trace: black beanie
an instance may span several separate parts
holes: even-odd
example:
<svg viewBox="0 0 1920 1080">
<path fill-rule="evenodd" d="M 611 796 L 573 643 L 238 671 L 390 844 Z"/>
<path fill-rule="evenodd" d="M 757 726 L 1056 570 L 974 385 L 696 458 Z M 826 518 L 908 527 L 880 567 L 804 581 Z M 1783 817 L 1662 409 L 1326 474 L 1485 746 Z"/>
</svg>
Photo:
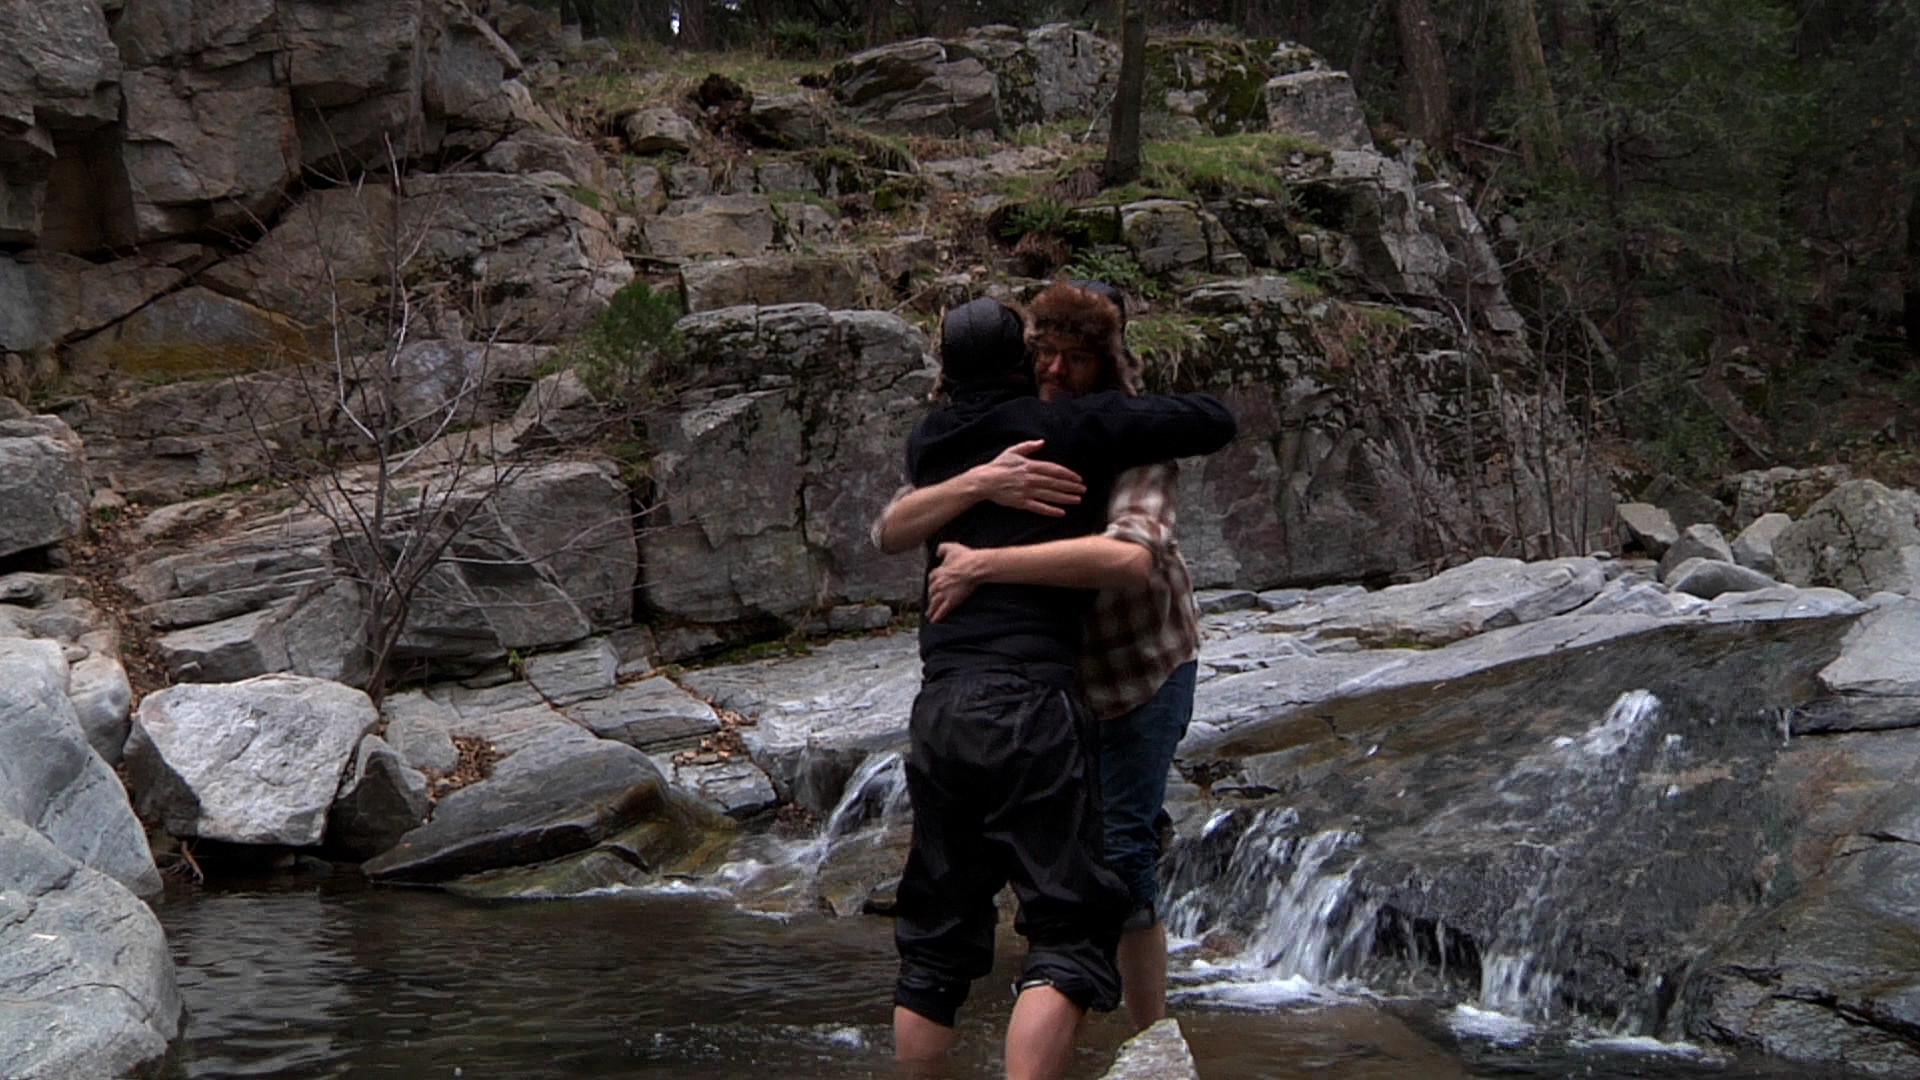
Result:
<svg viewBox="0 0 1920 1080">
<path fill-rule="evenodd" d="M 950 310 L 943 321 L 941 347 L 943 381 L 949 386 L 1008 381 L 1006 377 L 1027 371 L 1027 353 L 1023 336 L 1024 326 L 1019 314 L 1000 302 L 989 298 L 979 298 Z"/>
</svg>

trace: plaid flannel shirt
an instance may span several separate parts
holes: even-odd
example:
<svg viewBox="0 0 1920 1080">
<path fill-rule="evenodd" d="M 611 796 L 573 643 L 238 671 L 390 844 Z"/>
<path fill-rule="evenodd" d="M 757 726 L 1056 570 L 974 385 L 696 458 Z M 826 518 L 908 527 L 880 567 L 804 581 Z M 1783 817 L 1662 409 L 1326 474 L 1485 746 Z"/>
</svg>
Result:
<svg viewBox="0 0 1920 1080">
<path fill-rule="evenodd" d="M 1086 620 L 1086 637 L 1080 670 L 1087 700 L 1093 714 L 1102 720 L 1117 717 L 1150 700 L 1177 666 L 1199 655 L 1198 611 L 1189 574 L 1175 541 L 1177 464 L 1165 462 L 1128 469 L 1116 479 L 1109 504 L 1107 536 L 1142 544 L 1153 554 L 1153 564 L 1144 588 L 1100 590 Z"/>
</svg>

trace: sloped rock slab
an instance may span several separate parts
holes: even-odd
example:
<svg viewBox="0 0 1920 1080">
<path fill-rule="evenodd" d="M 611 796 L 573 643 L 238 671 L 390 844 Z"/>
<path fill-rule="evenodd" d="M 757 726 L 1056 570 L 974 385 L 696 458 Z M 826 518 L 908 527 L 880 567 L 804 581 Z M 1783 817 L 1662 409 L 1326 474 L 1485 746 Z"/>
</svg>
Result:
<svg viewBox="0 0 1920 1080">
<path fill-rule="evenodd" d="M 0 640 L 0 817 L 15 817 L 38 831 L 66 855 L 143 896 L 159 893 L 162 883 L 141 826 L 117 777 L 90 745 L 66 695 L 70 673 L 59 646 L 49 641 Z"/>
<path fill-rule="evenodd" d="M 1356 718 L 1340 730 L 1358 738 L 1386 717 L 1368 718 L 1368 702 L 1415 697 L 1513 662 L 1542 658 L 1556 652 L 1654 632 L 1671 622 L 1654 616 L 1629 614 L 1599 617 L 1569 615 L 1479 635 L 1440 649 L 1380 649 L 1320 655 L 1206 681 L 1197 688 L 1194 722 L 1180 749 L 1181 760 L 1193 762 L 1271 752 L 1322 738 L 1327 730 L 1326 711 L 1336 705 Z"/>
<path fill-rule="evenodd" d="M 0 1075 L 27 1078 L 119 1077 L 136 1075 L 164 1056 L 179 1030 L 182 1007 L 166 939 L 152 911 L 119 882 L 71 858 L 32 827 L 0 812 L 0 1002 Z"/>
<path fill-rule="evenodd" d="M 644 753 L 564 723 L 542 727 L 495 767 L 491 776 L 442 798 L 428 823 L 406 834 L 396 846 L 362 865 L 365 873 L 377 882 L 436 883 L 467 874 L 540 862 L 588 849 L 607 837 L 663 811 L 668 785 Z"/>
<path fill-rule="evenodd" d="M 910 707 L 921 681 L 916 637 L 900 633 L 886 638 L 841 640 L 817 649 L 809 656 L 703 669 L 686 673 L 681 680 L 695 692 L 755 722 L 740 733 L 756 763 L 767 772 L 782 795 L 820 815 L 830 811 L 856 769 L 870 754 L 904 743 Z"/>
<path fill-rule="evenodd" d="M 1780 903 L 1764 917 L 1751 920 L 1699 962 L 1687 992 L 1687 1035 L 1755 1048 L 1790 1061 L 1844 1065 L 1871 1075 L 1904 1076 L 1920 1073 L 1920 1053 L 1909 1034 L 1920 1024 L 1920 963 L 1905 944 L 1920 927 L 1920 906 L 1912 886 L 1920 867 L 1920 732 L 1898 731 L 1838 735 L 1797 741 L 1786 749 L 1767 787 L 1755 792 L 1757 806 L 1798 805 L 1806 815 L 1755 884 Z"/>
<path fill-rule="evenodd" d="M 1591 600 L 1605 584 L 1605 571 L 1595 559 L 1570 558 L 1531 563 L 1489 556 L 1446 571 L 1422 582 L 1390 587 L 1368 595 L 1321 605 L 1302 605 L 1276 614 L 1269 623 L 1273 629 L 1354 637 L 1366 643 L 1443 644 L 1485 631 L 1530 622 L 1569 611 Z"/>
<path fill-rule="evenodd" d="M 339 683 L 277 673 L 231 684 L 180 684 L 149 695 L 141 702 L 125 752 L 130 782 L 142 812 L 159 821 L 172 835 L 247 844 L 310 846 L 320 843 L 343 770 L 359 744 L 379 719 L 365 693 Z"/>
<path fill-rule="evenodd" d="M 563 709 L 568 716 L 598 736 L 638 748 L 656 750 L 686 746 L 719 729 L 719 719 L 712 706 L 691 695 L 663 675 L 630 684 L 606 696 L 575 703 Z"/>
</svg>

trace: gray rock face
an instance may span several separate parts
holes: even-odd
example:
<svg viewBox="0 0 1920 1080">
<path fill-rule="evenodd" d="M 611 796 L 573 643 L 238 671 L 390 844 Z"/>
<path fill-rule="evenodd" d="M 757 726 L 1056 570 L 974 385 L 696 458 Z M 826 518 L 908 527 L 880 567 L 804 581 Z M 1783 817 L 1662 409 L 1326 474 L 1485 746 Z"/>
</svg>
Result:
<svg viewBox="0 0 1920 1080">
<path fill-rule="evenodd" d="M 743 305 L 767 305 L 793 303 L 816 303 L 834 310 L 856 307 L 861 278 L 857 261 L 847 256 L 766 256 L 748 259 L 722 259 L 691 263 L 682 267 L 681 274 L 687 312 L 699 312 Z"/>
<path fill-rule="evenodd" d="M 53 417 L 36 417 L 29 419 L 0 421 L 0 557 L 73 539 L 84 531 L 89 497 L 83 446 L 66 424 Z"/>
<path fill-rule="evenodd" d="M 908 560 L 884 560 L 872 549 L 867 527 L 898 485 L 900 446 L 923 409 L 930 382 L 925 339 L 902 319 L 880 312 L 829 312 L 813 304 L 760 308 L 731 308 L 689 316 L 680 323 L 696 393 L 685 412 L 648 421 L 649 438 L 660 451 L 653 465 L 658 502 L 641 532 L 644 600 L 656 609 L 700 621 L 725 621 L 761 613 L 790 618 L 826 598 L 900 601 L 919 594 L 919 570 Z M 726 397 L 697 394 L 704 388 L 725 388 Z"/>
<path fill-rule="evenodd" d="M 45 348 L 89 334 L 131 314 L 184 279 L 184 271 L 159 259 L 136 258 L 101 264 L 51 251 L 30 251 L 16 258 L 0 258 L 0 349 L 22 352 Z"/>
<path fill-rule="evenodd" d="M 0 1075 L 39 1078 L 117 1077 L 139 1075 L 163 1057 L 179 1031 L 182 1008 L 166 939 L 151 909 L 119 882 L 70 856 L 32 828 L 0 812 L 0 956 L 0 1000 Z"/>
<path fill-rule="evenodd" d="M 595 149 L 570 137 L 542 130 L 529 128 L 513 132 L 487 150 L 480 162 L 489 171 L 508 174 L 559 173 L 580 186 L 598 188 L 605 169 Z"/>
<path fill-rule="evenodd" d="M 456 498 L 485 500 L 466 526 L 418 596 L 397 647 L 399 657 L 468 663 L 500 658 L 507 649 L 532 650 L 569 643 L 630 622 L 637 557 L 628 492 L 602 463 L 578 459 L 527 466 L 491 495 L 480 472 Z M 124 580 L 148 604 L 140 613 L 158 626 L 184 627 L 163 635 L 160 646 L 176 679 L 229 680 L 284 669 L 317 676 L 350 677 L 356 672 L 365 616 L 359 591 L 334 575 L 334 528 L 326 518 L 269 501 L 227 501 L 215 512 L 258 523 L 222 538 L 151 557 Z M 371 488 L 349 475 L 343 489 L 357 499 L 371 499 Z M 403 500 L 418 490 L 409 482 L 396 488 Z"/>
<path fill-rule="evenodd" d="M 1718 528 L 1710 524 L 1695 524 L 1687 527 L 1660 559 L 1663 581 L 1674 567 L 1690 559 L 1700 558 L 1729 563 L 1734 562 L 1730 546 Z"/>
<path fill-rule="evenodd" d="M 722 813 L 738 819 L 748 819 L 772 809 L 778 802 L 778 797 L 767 775 L 749 759 L 735 759 L 715 762 L 692 762 L 662 766 L 662 772 L 669 776 L 676 787 L 696 794 Z"/>
<path fill-rule="evenodd" d="M 458 762 L 458 753 L 451 736 L 453 727 L 459 720 L 458 714 L 450 707 L 418 691 L 389 695 L 382 703 L 382 715 L 386 723 L 386 739 L 408 767 L 444 775 L 453 771 Z"/>
<path fill-rule="evenodd" d="M 1785 513 L 1767 513 L 1756 518 L 1740 532 L 1731 545 L 1731 551 L 1735 562 L 1744 567 L 1775 577 L 1780 576 L 1780 569 L 1774 551 L 1774 546 L 1780 535 L 1793 520 Z"/>
<path fill-rule="evenodd" d="M 1121 1046 L 1113 1065 L 1103 1076 L 1102 1080 L 1198 1080 L 1198 1073 L 1189 1048 L 1181 1032 L 1178 1021 L 1172 1018 L 1163 1018 L 1131 1038 Z"/>
<path fill-rule="evenodd" d="M 328 847 L 352 858 L 365 859 L 391 848 L 405 834 L 424 823 L 431 808 L 426 777 L 406 763 L 399 753 L 378 736 L 368 735 L 360 741 L 351 767 L 327 815 L 326 838 Z"/>
<path fill-rule="evenodd" d="M 162 885 L 142 829 L 116 776 L 89 744 L 68 699 L 69 671 L 59 646 L 51 642 L 0 639 L 0 819 L 16 819 L 36 830 L 69 858 L 104 874 L 142 896 L 158 893 Z"/>
<path fill-rule="evenodd" d="M 1391 587 L 1366 596 L 1324 605 L 1303 605 L 1275 614 L 1269 622 L 1276 630 L 1313 631 L 1330 636 L 1352 636 L 1369 643 L 1396 641 L 1424 644 L 1442 644 L 1485 631 L 1535 621 L 1575 609 L 1594 597 L 1604 584 L 1604 571 L 1594 559 L 1568 558 L 1528 564 L 1514 559 L 1482 558 L 1422 582 Z"/>
<path fill-rule="evenodd" d="M 664 676 L 656 676 L 627 685 L 605 697 L 581 701 L 564 709 L 565 714 L 598 736 L 638 748 L 656 750 L 689 745 L 719 729 L 719 719 L 710 705 L 692 696 Z"/>
<path fill-rule="evenodd" d="M 1265 89 L 1270 130 L 1282 134 L 1291 134 L 1334 150 L 1364 150 L 1373 148 L 1372 138 L 1350 76 L 1344 72 L 1328 70 L 1309 70 L 1280 76 L 1268 82 Z"/>
<path fill-rule="evenodd" d="M 395 223 L 392 192 L 376 184 L 321 190 L 301 197 L 275 227 L 246 253 L 221 265 L 213 279 L 267 307 L 313 322 L 323 322 L 335 301 L 352 310 L 383 288 L 388 271 L 386 248 L 393 240 L 420 252 L 407 270 L 461 283 L 445 297 L 481 340 L 547 342 L 567 339 L 633 275 L 604 217 L 538 176 L 478 173 L 412 174 Z M 461 297 L 484 287 L 497 299 L 479 307 Z M 539 150 L 528 136 L 527 153 Z M 575 161 L 569 168 L 588 167 L 587 161 Z M 519 152 L 510 145 L 501 154 Z"/>
<path fill-rule="evenodd" d="M 1764 515 L 1778 512 L 1797 517 L 1840 484 L 1852 479 L 1849 467 L 1843 464 L 1804 469 L 1781 466 L 1765 470 L 1739 473 L 1726 477 L 1716 489 L 1716 494 L 1733 504 L 1733 526 L 1743 530 Z"/>
<path fill-rule="evenodd" d="M 431 883 L 485 870 L 538 862 L 585 850 L 620 830 L 667 811 L 666 783 L 650 760 L 636 749 L 603 739 L 564 723 L 542 725 L 504 760 L 497 763 L 491 776 L 442 798 L 428 823 L 405 835 L 395 847 L 365 863 L 363 869 L 374 880 Z"/>
<path fill-rule="evenodd" d="M 647 218 L 643 227 L 650 253 L 658 257 L 685 258 L 705 256 L 746 257 L 762 255 L 774 245 L 775 223 L 772 207 L 764 197 L 751 195 L 687 197 L 670 202 L 660 214 Z"/>
<path fill-rule="evenodd" d="M 1889 489 L 1875 481 L 1863 480 L 1843 483 L 1809 509 L 1805 516 L 1782 529 L 1773 545 L 1783 578 L 1794 585 L 1834 586 L 1862 598 L 1878 591 L 1909 593 L 1920 586 L 1920 496 L 1910 491 Z"/>
<path fill-rule="evenodd" d="M 339 684 L 293 675 L 266 675 L 238 683 L 215 685 L 177 685 L 147 696 L 140 705 L 126 749 L 129 781 L 143 812 L 159 820 L 171 834 L 240 843 L 311 846 L 321 842 L 341 774 L 361 739 L 371 731 L 379 718 L 364 693 Z"/>
</svg>

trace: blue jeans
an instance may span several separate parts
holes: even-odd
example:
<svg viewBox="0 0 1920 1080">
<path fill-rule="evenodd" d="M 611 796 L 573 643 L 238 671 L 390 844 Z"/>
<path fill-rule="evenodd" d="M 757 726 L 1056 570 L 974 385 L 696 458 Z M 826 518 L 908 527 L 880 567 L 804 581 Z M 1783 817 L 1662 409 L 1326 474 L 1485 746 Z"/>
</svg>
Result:
<svg viewBox="0 0 1920 1080">
<path fill-rule="evenodd" d="M 1197 663 L 1190 660 L 1174 670 L 1150 701 L 1119 717 L 1100 723 L 1099 730 L 1105 854 L 1109 867 L 1127 884 L 1133 908 L 1126 924 L 1127 929 L 1152 925 L 1157 919 L 1156 905 L 1159 891 L 1157 867 L 1159 853 L 1156 820 L 1163 808 L 1168 776 L 1177 745 L 1187 731 L 1193 709 Z"/>
</svg>

